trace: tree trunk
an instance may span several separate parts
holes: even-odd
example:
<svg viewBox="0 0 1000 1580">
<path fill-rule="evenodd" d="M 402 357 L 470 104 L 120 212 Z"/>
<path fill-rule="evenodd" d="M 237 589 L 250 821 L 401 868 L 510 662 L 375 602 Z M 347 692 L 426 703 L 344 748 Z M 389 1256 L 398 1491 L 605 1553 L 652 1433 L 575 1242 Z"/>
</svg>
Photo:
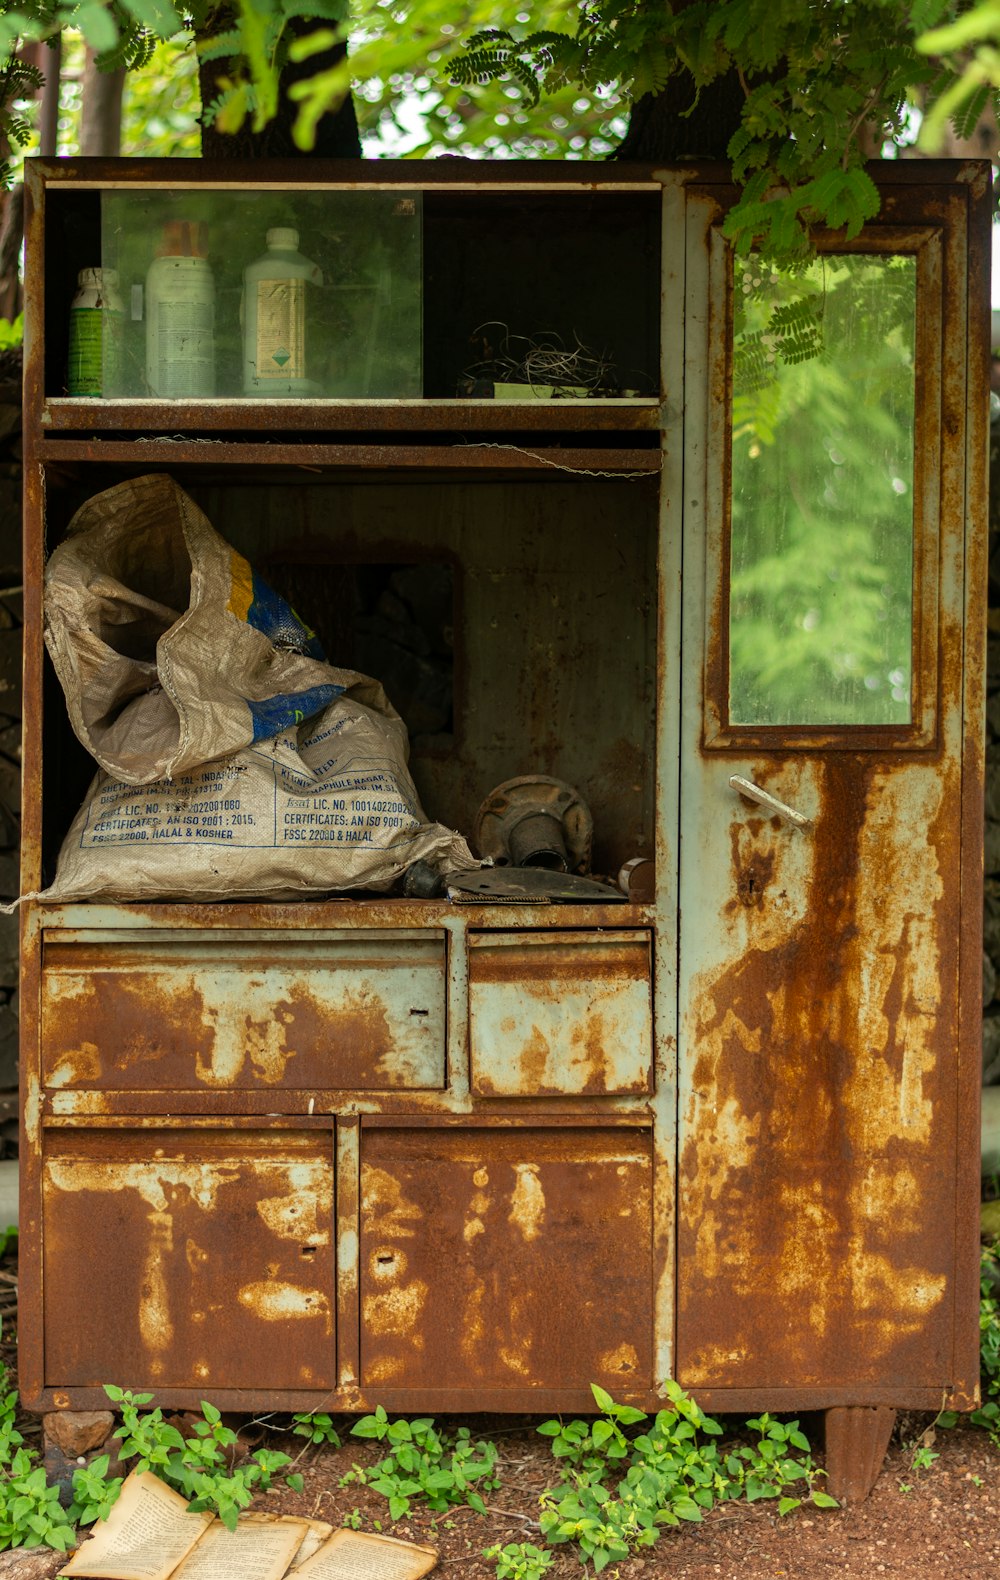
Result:
<svg viewBox="0 0 1000 1580">
<path fill-rule="evenodd" d="M 57 150 L 62 60 L 62 35 L 58 35 L 45 46 L 40 44 L 33 46 L 34 64 L 44 73 L 45 81 L 40 93 L 39 136 L 39 153 L 43 156 L 55 156 Z"/>
<path fill-rule="evenodd" d="M 0 317 L 12 322 L 23 309 L 23 292 L 19 274 L 24 218 L 23 185 L 19 183 L 0 195 Z M 35 42 L 24 45 L 22 53 L 24 59 L 37 67 L 44 74 L 45 82 L 39 93 L 39 154 L 51 156 L 56 154 L 60 95 L 62 52 L 61 36 L 57 35 L 46 44 Z M 10 146 L 5 136 L 0 134 L 0 155 L 10 158 Z"/>
<path fill-rule="evenodd" d="M 118 156 L 121 148 L 122 103 L 125 74 L 124 68 L 111 72 L 103 72 L 96 69 L 94 51 L 87 48 L 83 77 L 80 140 L 80 153 L 86 156 Z"/>
<path fill-rule="evenodd" d="M 613 156 L 617 159 L 673 163 L 690 159 L 726 161 L 728 143 L 739 125 L 744 99 L 743 89 L 734 71 L 696 92 L 689 78 L 673 77 L 662 94 L 642 96 L 632 108 L 627 135 Z"/>
<path fill-rule="evenodd" d="M 237 134 L 220 133 L 206 118 L 205 111 L 222 92 L 219 79 L 233 74 L 233 61 L 222 59 L 202 62 L 198 68 L 202 105 L 202 156 L 206 158 L 278 158 L 303 156 L 291 137 L 299 107 L 287 97 L 287 88 L 299 80 L 329 68 L 345 57 L 347 44 L 339 44 L 330 50 L 313 56 L 306 62 L 288 66 L 282 74 L 281 93 L 277 117 L 259 132 L 254 132 L 249 118 Z M 312 157 L 357 158 L 362 154 L 353 100 L 349 94 L 337 112 L 323 116 L 319 122 Z M 228 29 L 233 23 L 232 13 L 228 9 L 212 14 L 205 29 L 195 35 L 197 44 Z M 299 18 L 289 22 L 289 37 L 303 36 L 316 28 L 315 20 Z"/>
</svg>

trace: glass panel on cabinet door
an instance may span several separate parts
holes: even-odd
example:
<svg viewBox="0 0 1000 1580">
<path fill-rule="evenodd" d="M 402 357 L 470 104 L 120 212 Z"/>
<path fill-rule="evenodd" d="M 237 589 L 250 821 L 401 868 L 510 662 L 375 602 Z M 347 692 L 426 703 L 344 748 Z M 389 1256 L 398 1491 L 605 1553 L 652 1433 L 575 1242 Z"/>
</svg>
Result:
<svg viewBox="0 0 1000 1580">
<path fill-rule="evenodd" d="M 802 270 L 779 272 L 755 257 L 736 265 L 731 466 L 730 722 L 749 725 L 900 725 L 911 719 L 916 259 L 911 256 L 822 256 Z"/>
</svg>

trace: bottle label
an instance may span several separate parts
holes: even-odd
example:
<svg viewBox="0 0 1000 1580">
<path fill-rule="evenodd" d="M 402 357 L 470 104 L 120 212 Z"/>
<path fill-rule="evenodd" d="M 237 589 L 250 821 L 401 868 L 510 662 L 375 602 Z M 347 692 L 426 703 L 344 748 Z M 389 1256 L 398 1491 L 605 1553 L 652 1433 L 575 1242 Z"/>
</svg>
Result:
<svg viewBox="0 0 1000 1580">
<path fill-rule="evenodd" d="M 102 308 L 71 308 L 69 322 L 69 349 L 67 379 L 67 388 L 70 396 L 101 396 L 103 387 L 103 345 L 102 322 L 104 315 Z"/>
<path fill-rule="evenodd" d="M 257 284 L 256 376 L 260 379 L 301 379 L 306 377 L 305 338 L 307 281 L 303 279 L 259 280 Z"/>
<path fill-rule="evenodd" d="M 69 322 L 69 350 L 67 370 L 67 391 L 72 396 L 101 396 L 106 393 L 117 394 L 121 374 L 123 314 L 106 305 L 102 307 L 71 307 Z"/>
<path fill-rule="evenodd" d="M 148 347 L 152 352 L 152 365 L 149 369 L 150 393 L 167 398 L 197 398 L 214 396 L 214 305 L 210 300 L 149 301 Z"/>
</svg>

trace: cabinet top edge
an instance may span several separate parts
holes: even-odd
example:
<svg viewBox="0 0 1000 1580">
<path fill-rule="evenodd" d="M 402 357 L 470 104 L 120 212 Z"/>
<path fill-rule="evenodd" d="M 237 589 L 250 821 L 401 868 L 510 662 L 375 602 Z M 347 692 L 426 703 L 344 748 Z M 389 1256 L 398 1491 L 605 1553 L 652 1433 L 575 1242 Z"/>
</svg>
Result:
<svg viewBox="0 0 1000 1580">
<path fill-rule="evenodd" d="M 451 157 L 433 160 L 316 159 L 226 160 L 33 156 L 25 161 L 25 180 L 30 187 L 105 188 L 121 186 L 238 188 L 299 187 L 361 190 L 387 188 L 465 191 L 516 189 L 547 191 L 630 191 L 654 194 L 666 187 L 733 186 L 730 166 L 716 161 L 677 163 L 620 161 L 530 160 L 492 161 Z M 867 169 L 879 185 L 974 184 L 982 180 L 990 162 L 980 159 L 941 159 L 933 160 L 872 160 Z"/>
</svg>

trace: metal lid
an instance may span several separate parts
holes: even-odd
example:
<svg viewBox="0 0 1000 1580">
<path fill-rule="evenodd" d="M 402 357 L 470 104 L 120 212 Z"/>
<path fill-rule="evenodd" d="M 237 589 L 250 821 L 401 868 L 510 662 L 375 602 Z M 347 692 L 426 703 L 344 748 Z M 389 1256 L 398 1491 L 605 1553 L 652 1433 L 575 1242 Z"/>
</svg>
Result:
<svg viewBox="0 0 1000 1580">
<path fill-rule="evenodd" d="M 269 229 L 266 233 L 266 243 L 269 248 L 291 251 L 297 250 L 299 242 L 299 234 L 296 229 L 289 227 L 277 227 Z"/>
</svg>

